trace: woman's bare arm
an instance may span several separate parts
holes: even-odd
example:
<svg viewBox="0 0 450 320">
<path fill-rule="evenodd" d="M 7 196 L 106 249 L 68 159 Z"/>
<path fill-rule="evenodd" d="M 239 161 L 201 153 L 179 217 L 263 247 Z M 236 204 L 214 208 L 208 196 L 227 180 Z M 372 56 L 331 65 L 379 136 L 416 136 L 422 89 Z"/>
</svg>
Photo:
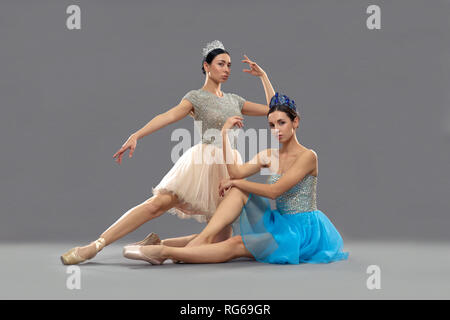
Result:
<svg viewBox="0 0 450 320">
<path fill-rule="evenodd" d="M 296 184 L 300 182 L 307 174 L 314 170 L 316 163 L 316 157 L 314 152 L 309 150 L 300 155 L 286 173 L 284 173 L 278 181 L 273 184 L 262 184 L 240 179 L 236 180 L 232 180 L 231 185 L 247 192 L 252 193 L 272 199 L 275 199 L 282 194 L 290 189 Z"/>
<path fill-rule="evenodd" d="M 270 154 L 269 150 L 264 150 L 254 156 L 250 161 L 243 164 L 238 164 L 234 156 L 233 150 L 231 147 L 228 137 L 229 130 L 234 126 L 238 126 L 239 127 L 243 126 L 241 120 L 242 118 L 238 116 L 234 116 L 227 119 L 227 120 L 223 127 L 221 132 L 222 136 L 222 142 L 223 156 L 227 169 L 229 175 L 231 179 L 242 179 L 246 177 L 250 176 L 256 173 L 263 167 L 268 163 L 264 160 L 270 158 L 264 155 Z"/>
<path fill-rule="evenodd" d="M 189 114 L 193 109 L 193 104 L 186 99 L 183 99 L 178 105 L 161 114 L 157 115 L 144 126 L 133 134 L 137 139 L 141 139 L 146 136 L 172 123 L 176 122 L 180 120 Z"/>
<path fill-rule="evenodd" d="M 251 74 L 260 78 L 263 84 L 264 89 L 266 97 L 267 105 L 255 103 L 254 102 L 246 101 L 245 102 L 242 109 L 242 114 L 252 116 L 263 116 L 267 115 L 271 98 L 276 94 L 269 79 L 265 71 L 256 63 L 252 61 L 244 54 L 245 59 L 241 61 L 249 65 L 250 69 L 244 69 L 243 71 L 247 73 Z"/>
<path fill-rule="evenodd" d="M 270 102 L 271 98 L 275 95 L 275 92 L 268 77 L 266 73 L 264 72 L 262 76 L 260 76 L 260 78 L 263 83 L 264 88 L 266 96 L 267 106 L 271 103 Z"/>
<path fill-rule="evenodd" d="M 251 176 L 255 174 L 261 170 L 261 168 L 266 167 L 266 163 L 262 160 L 268 156 L 264 155 L 267 153 L 267 150 L 264 150 L 254 156 L 251 160 L 243 164 L 231 163 L 227 163 L 227 169 L 231 179 L 243 179 Z"/>
<path fill-rule="evenodd" d="M 260 104 L 254 102 L 246 101 L 245 101 L 241 112 L 242 112 L 243 115 L 254 116 L 266 116 L 269 110 L 269 109 L 268 105 Z"/>
<path fill-rule="evenodd" d="M 155 117 L 150 121 L 142 128 L 136 132 L 130 135 L 130 136 L 127 140 L 121 147 L 112 157 L 117 159 L 115 161 L 121 165 L 122 158 L 125 152 L 129 149 L 129 157 L 131 158 L 137 145 L 137 141 L 147 135 L 183 118 L 193 110 L 193 106 L 188 100 L 184 99 L 176 106 L 164 113 L 160 114 Z"/>
</svg>

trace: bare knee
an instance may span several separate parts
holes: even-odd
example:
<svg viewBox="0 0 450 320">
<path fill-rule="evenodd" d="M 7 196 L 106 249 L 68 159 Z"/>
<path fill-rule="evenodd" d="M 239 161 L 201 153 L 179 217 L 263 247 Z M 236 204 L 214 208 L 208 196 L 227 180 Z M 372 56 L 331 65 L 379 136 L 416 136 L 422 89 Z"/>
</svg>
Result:
<svg viewBox="0 0 450 320">
<path fill-rule="evenodd" d="M 144 206 L 150 216 L 158 216 L 162 214 L 173 206 L 176 201 L 176 199 L 171 195 L 156 195 L 145 201 L 142 205 Z"/>
<path fill-rule="evenodd" d="M 244 205 L 247 201 L 249 196 L 249 193 L 240 189 L 236 187 L 232 187 L 229 193 L 232 194 L 233 194 L 240 199 Z"/>
</svg>

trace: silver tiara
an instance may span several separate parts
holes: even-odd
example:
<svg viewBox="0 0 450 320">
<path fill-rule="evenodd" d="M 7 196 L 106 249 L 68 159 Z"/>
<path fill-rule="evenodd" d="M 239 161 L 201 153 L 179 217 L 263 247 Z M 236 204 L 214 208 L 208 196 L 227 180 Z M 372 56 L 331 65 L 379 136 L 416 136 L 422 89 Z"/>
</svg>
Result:
<svg viewBox="0 0 450 320">
<path fill-rule="evenodd" d="M 219 48 L 225 50 L 224 45 L 219 40 L 215 40 L 213 41 L 208 43 L 205 47 L 202 52 L 203 53 L 203 57 L 206 57 L 210 51 L 214 50 Z"/>
</svg>

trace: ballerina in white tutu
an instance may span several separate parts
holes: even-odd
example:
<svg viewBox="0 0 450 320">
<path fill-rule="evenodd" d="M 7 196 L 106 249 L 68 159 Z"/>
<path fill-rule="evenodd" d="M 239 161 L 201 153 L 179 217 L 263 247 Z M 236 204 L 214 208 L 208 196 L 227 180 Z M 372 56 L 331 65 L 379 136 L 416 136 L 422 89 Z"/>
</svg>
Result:
<svg viewBox="0 0 450 320">
<path fill-rule="evenodd" d="M 222 139 L 207 138 L 203 134 L 209 129 L 216 129 L 220 132 L 227 118 L 234 116 L 265 116 L 269 110 L 270 99 L 274 94 L 274 90 L 264 70 L 245 55 L 242 61 L 251 67 L 242 71 L 260 78 L 264 87 L 267 104 L 260 104 L 248 101 L 236 94 L 221 92 L 221 84 L 226 82 L 230 74 L 231 62 L 230 55 L 220 41 L 216 40 L 207 44 L 203 51 L 203 61 L 202 70 L 205 75 L 205 82 L 202 88 L 190 91 L 182 98 L 180 103 L 166 112 L 158 115 L 137 132 L 131 135 L 113 157 L 120 164 L 127 149 L 131 159 L 139 139 L 156 131 L 189 115 L 197 121 L 201 121 L 202 129 L 202 141 L 186 151 L 163 178 L 158 185 L 152 188 L 153 196 L 125 213 L 96 240 L 85 246 L 72 248 L 61 256 L 62 264 L 77 264 L 92 258 L 106 246 L 135 230 L 144 223 L 163 214 L 167 211 L 182 218 L 193 218 L 200 222 L 206 222 L 210 220 L 221 200 L 217 192 L 221 180 L 229 178 L 226 165 L 222 159 Z M 157 235 L 152 233 L 143 240 L 134 244 L 154 244 L 163 243 L 168 246 L 183 247 L 197 235 L 168 239 L 161 241 Z M 232 236 L 231 227 L 227 226 L 216 237 L 213 241 L 222 241 Z M 232 157 L 238 163 L 242 163 L 241 155 L 233 148 Z M 194 160 L 199 158 L 203 161 Z"/>
</svg>

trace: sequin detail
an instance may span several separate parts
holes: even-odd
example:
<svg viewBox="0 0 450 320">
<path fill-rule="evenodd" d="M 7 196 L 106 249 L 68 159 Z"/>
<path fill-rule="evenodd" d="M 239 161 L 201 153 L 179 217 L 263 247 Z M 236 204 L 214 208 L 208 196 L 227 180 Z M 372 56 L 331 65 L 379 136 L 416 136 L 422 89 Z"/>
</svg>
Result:
<svg viewBox="0 0 450 320">
<path fill-rule="evenodd" d="M 245 99 L 233 93 L 223 93 L 223 97 L 219 97 L 211 92 L 201 89 L 189 91 L 182 99 L 186 99 L 192 103 L 194 107 L 194 115 L 193 117 L 195 121 L 201 121 L 201 127 L 200 129 L 197 123 L 197 128 L 201 133 L 202 136 L 201 143 L 212 144 L 221 148 L 222 146 L 222 140 L 220 137 L 220 133 L 224 124 L 229 117 L 236 116 L 242 116 L 242 112 L 241 112 Z M 205 132 L 210 129 L 214 129 L 218 130 L 219 134 L 217 138 L 209 132 Z M 237 139 L 230 139 L 231 147 L 236 149 Z"/>
<path fill-rule="evenodd" d="M 307 174 L 304 179 L 295 185 L 289 190 L 284 193 L 275 199 L 277 210 L 282 214 L 293 214 L 301 212 L 305 212 L 317 210 L 317 177 Z M 267 183 L 272 184 L 276 182 L 281 176 L 280 174 L 273 174 L 267 179 Z"/>
</svg>

